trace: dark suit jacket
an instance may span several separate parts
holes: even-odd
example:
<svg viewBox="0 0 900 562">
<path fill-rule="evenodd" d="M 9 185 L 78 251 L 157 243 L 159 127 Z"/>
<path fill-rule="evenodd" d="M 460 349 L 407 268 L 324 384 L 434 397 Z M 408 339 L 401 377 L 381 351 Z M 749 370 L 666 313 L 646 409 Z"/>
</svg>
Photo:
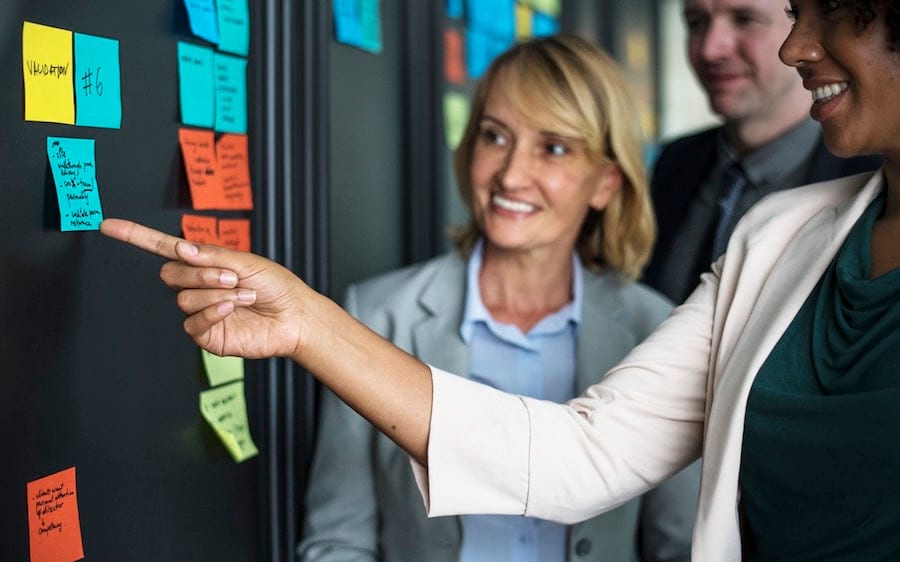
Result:
<svg viewBox="0 0 900 562">
<path fill-rule="evenodd" d="M 721 127 L 716 127 L 695 134 L 679 138 L 663 147 L 654 169 L 651 185 L 651 193 L 658 224 L 658 239 L 652 258 L 644 274 L 644 282 L 664 293 L 677 304 L 683 302 L 693 289 L 677 294 L 672 294 L 660 283 L 668 273 L 665 257 L 672 249 L 678 232 L 687 216 L 691 204 L 716 164 L 716 146 Z M 880 157 L 867 156 L 842 159 L 830 154 L 821 138 L 813 154 L 809 173 L 804 183 L 813 183 L 876 169 L 883 162 Z M 699 284 L 699 275 L 708 269 L 710 264 L 707 259 L 711 248 L 704 247 L 693 248 L 691 254 L 697 256 L 693 263 L 677 264 L 677 267 L 694 267 L 693 277 Z M 711 240 L 711 231 L 707 238 Z"/>
</svg>

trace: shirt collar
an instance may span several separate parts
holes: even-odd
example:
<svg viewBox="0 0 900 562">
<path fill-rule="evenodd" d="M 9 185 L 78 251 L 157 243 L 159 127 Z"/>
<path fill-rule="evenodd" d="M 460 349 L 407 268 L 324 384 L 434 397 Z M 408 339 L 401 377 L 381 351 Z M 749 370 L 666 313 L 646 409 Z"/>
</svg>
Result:
<svg viewBox="0 0 900 562">
<path fill-rule="evenodd" d="M 818 144 L 821 129 L 811 118 L 805 118 L 800 123 L 772 141 L 740 157 L 735 152 L 726 139 L 723 131 L 719 136 L 717 146 L 717 159 L 718 169 L 722 170 L 736 160 L 740 160 L 742 169 L 750 184 L 756 187 L 762 187 L 786 177 L 806 161 Z M 784 154 L 790 154 L 791 158 L 785 158 Z"/>
<path fill-rule="evenodd" d="M 492 329 L 502 325 L 494 321 L 484 304 L 480 292 L 478 278 L 483 260 L 483 239 L 479 238 L 472 250 L 467 263 L 466 290 L 465 302 L 462 320 L 460 326 L 460 335 L 466 343 L 470 343 L 474 327 L 477 322 L 482 322 Z M 558 311 L 541 320 L 529 333 L 551 333 L 559 330 L 569 323 L 577 325 L 581 324 L 581 317 L 583 293 L 583 267 L 576 253 L 572 253 L 573 280 L 573 300 Z"/>
</svg>

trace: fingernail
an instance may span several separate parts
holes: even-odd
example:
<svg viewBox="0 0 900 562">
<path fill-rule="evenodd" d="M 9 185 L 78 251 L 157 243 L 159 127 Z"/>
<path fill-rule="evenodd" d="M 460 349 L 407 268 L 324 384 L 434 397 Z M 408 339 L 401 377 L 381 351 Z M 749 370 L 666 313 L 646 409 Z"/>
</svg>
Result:
<svg viewBox="0 0 900 562">
<path fill-rule="evenodd" d="M 183 252 L 188 255 L 193 256 L 197 256 L 199 253 L 199 248 L 195 244 L 186 242 L 181 242 L 177 243 L 181 246 Z"/>
<path fill-rule="evenodd" d="M 221 284 L 229 286 L 235 286 L 238 280 L 236 274 L 232 272 L 221 272 L 219 279 Z"/>
<path fill-rule="evenodd" d="M 232 312 L 234 307 L 233 303 L 229 301 L 224 301 L 217 306 L 217 311 L 220 315 L 224 315 L 228 314 Z"/>
<path fill-rule="evenodd" d="M 255 301 L 256 297 L 256 291 L 252 290 L 243 289 L 238 292 L 238 301 L 245 303 L 251 303 Z"/>
</svg>

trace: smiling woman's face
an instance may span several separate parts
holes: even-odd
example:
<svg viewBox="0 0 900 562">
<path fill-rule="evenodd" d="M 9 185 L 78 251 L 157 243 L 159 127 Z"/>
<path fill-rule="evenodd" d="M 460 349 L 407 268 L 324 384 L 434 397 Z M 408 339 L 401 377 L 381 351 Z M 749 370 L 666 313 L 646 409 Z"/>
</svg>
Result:
<svg viewBox="0 0 900 562">
<path fill-rule="evenodd" d="M 803 80 L 804 87 L 811 92 L 811 116 L 821 123 L 826 144 L 832 152 L 843 157 L 861 154 L 900 154 L 900 104 L 897 100 L 897 89 L 900 84 L 900 54 L 889 50 L 887 26 L 881 13 L 862 30 L 857 26 L 852 6 L 840 0 L 796 0 L 790 3 L 790 14 L 795 20 L 794 27 L 782 46 L 780 56 L 785 63 L 796 68 Z"/>
<path fill-rule="evenodd" d="M 534 119 L 527 119 L 515 108 L 499 80 L 489 91 L 479 127 L 479 134 L 473 148 L 470 173 L 474 219 L 490 245 L 506 250 L 525 251 L 547 248 L 555 252 L 572 253 L 581 225 L 589 209 L 603 209 L 618 188 L 615 178 L 619 172 L 614 164 L 593 158 L 582 141 L 555 130 L 532 125 Z"/>
</svg>

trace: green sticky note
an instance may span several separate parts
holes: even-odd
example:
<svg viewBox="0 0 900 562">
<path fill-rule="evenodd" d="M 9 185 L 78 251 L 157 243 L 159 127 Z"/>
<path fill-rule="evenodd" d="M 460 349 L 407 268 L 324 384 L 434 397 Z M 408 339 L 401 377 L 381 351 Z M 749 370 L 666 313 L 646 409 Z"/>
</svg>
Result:
<svg viewBox="0 0 900 562">
<path fill-rule="evenodd" d="M 449 92 L 444 95 L 443 105 L 444 111 L 444 118 L 445 140 L 448 148 L 454 151 L 461 140 L 468 122 L 470 107 L 470 103 L 467 96 L 458 92 Z"/>
<path fill-rule="evenodd" d="M 56 188 L 60 215 L 60 229 L 64 231 L 98 230 L 103 217 L 96 176 L 95 155 L 95 139 L 64 138 L 60 137 L 47 137 L 47 153 Z"/>
<path fill-rule="evenodd" d="M 246 72 L 247 62 L 245 58 L 237 57 L 215 53 L 214 57 L 215 73 L 215 131 L 220 132 L 245 134 L 247 125 Z"/>
<path fill-rule="evenodd" d="M 240 55 L 247 56 L 249 49 L 250 25 L 250 18 L 247 0 L 217 0 L 218 23 L 220 35 L 218 49 L 222 51 Z"/>
<path fill-rule="evenodd" d="M 221 357 L 201 349 L 203 364 L 211 386 L 215 386 L 236 380 L 242 380 L 244 377 L 244 358 L 231 356 Z"/>
<path fill-rule="evenodd" d="M 110 128 L 120 128 L 122 110 L 120 88 L 119 44 L 117 40 L 83 34 L 75 32 L 74 39 L 76 93 L 76 125 Z"/>
<path fill-rule="evenodd" d="M 241 462 L 258 454 L 258 450 L 254 443 L 250 433 L 244 394 L 244 381 L 237 381 L 232 383 L 200 392 L 200 410 L 203 416 L 214 430 L 236 462 Z"/>
<path fill-rule="evenodd" d="M 179 88 L 182 123 L 201 127 L 212 128 L 215 118 L 215 103 L 214 54 L 212 49 L 195 45 L 188 43 L 178 42 L 178 58 Z"/>
</svg>

